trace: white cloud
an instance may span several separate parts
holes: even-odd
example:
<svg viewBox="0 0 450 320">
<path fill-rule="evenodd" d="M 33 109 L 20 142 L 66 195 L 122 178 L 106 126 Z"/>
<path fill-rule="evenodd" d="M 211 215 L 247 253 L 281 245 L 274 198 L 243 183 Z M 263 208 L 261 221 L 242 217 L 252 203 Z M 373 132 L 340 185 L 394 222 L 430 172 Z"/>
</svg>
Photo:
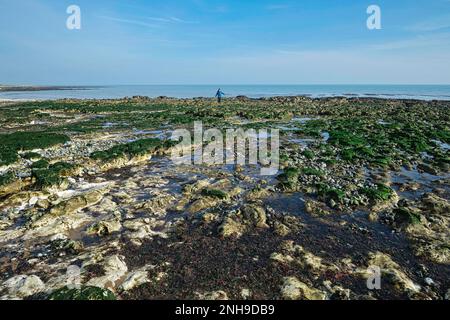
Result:
<svg viewBox="0 0 450 320">
<path fill-rule="evenodd" d="M 151 24 L 141 20 L 127 19 L 120 18 L 107 16 L 99 16 L 100 18 L 112 21 L 121 23 L 130 24 L 138 26 L 146 27 L 151 28 L 158 28 L 161 26 L 157 24 Z"/>
<path fill-rule="evenodd" d="M 196 24 L 200 22 L 196 21 L 190 21 L 186 20 L 173 16 L 171 17 L 147 17 L 148 21 L 149 20 L 166 23 L 172 23 L 189 24 Z"/>
</svg>

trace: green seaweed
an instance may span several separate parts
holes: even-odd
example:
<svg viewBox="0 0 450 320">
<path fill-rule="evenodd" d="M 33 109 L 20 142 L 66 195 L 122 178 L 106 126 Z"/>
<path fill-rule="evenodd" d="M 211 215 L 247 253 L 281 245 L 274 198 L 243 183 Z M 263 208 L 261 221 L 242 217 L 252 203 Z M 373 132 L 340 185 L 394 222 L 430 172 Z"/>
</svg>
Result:
<svg viewBox="0 0 450 320">
<path fill-rule="evenodd" d="M 298 179 L 300 175 L 300 170 L 297 168 L 291 167 L 287 167 L 289 168 L 284 169 L 283 173 L 278 176 L 277 178 L 280 182 L 281 185 L 288 188 L 295 188 L 295 187 L 298 183 Z"/>
<path fill-rule="evenodd" d="M 360 192 L 365 195 L 372 201 L 378 202 L 381 201 L 385 201 L 389 200 L 393 196 L 394 192 L 391 188 L 382 184 L 377 184 L 376 187 L 372 188 L 361 188 Z"/>
<path fill-rule="evenodd" d="M 290 160 L 289 154 L 285 153 L 281 153 L 283 154 L 280 154 L 280 162 L 286 162 Z"/>
<path fill-rule="evenodd" d="M 38 159 L 43 157 L 38 153 L 34 152 L 28 152 L 23 154 L 22 153 L 22 158 L 29 160 L 34 159 Z"/>
<path fill-rule="evenodd" d="M 330 133 L 329 143 L 345 147 L 361 147 L 366 145 L 366 140 L 361 135 L 353 133 L 348 131 L 342 130 L 332 130 Z"/>
<path fill-rule="evenodd" d="M 176 142 L 168 141 L 163 141 L 159 139 L 150 138 L 148 139 L 143 139 L 128 143 L 124 144 L 117 145 L 105 151 L 99 151 L 92 153 L 90 157 L 95 160 L 109 161 L 120 157 L 127 156 L 131 157 L 141 155 L 143 155 L 147 153 L 156 151 L 157 149 L 166 148 L 171 146 Z"/>
<path fill-rule="evenodd" d="M 411 212 L 411 211 L 405 208 L 398 208 L 394 210 L 395 218 L 395 222 L 399 224 L 410 224 L 414 225 L 416 224 L 420 224 L 421 220 L 420 214 Z"/>
<path fill-rule="evenodd" d="M 17 151 L 7 146 L 0 145 L 0 166 L 3 165 L 8 165 L 13 163 L 17 161 L 19 157 L 18 156 Z"/>
<path fill-rule="evenodd" d="M 343 160 L 350 161 L 355 160 L 353 159 L 357 157 L 356 153 L 354 149 L 345 149 L 341 151 L 341 157 Z"/>
<path fill-rule="evenodd" d="M 11 172 L 9 172 L 2 175 L 0 175 L 0 186 L 3 186 L 8 184 L 14 181 L 15 177 L 15 175 Z"/>
<path fill-rule="evenodd" d="M 33 163 L 31 166 L 32 169 L 47 169 L 49 167 L 49 163 L 46 159 L 42 159 Z"/>
<path fill-rule="evenodd" d="M 37 168 L 33 169 L 32 173 L 32 177 L 35 178 L 35 186 L 39 188 L 49 187 L 60 184 L 63 180 L 65 176 L 69 175 L 71 171 L 75 168 L 75 165 L 64 162 L 60 162 L 53 164 L 46 167 Z M 45 161 L 44 159 L 39 161 Z"/>
<path fill-rule="evenodd" d="M 345 192 L 341 190 L 336 188 L 330 187 L 328 185 L 321 183 L 320 183 L 316 185 L 318 195 L 325 198 L 327 200 L 334 200 L 335 202 L 342 203 L 345 197 Z"/>
<path fill-rule="evenodd" d="M 227 193 L 221 190 L 215 189 L 203 189 L 201 193 L 202 193 L 203 196 L 211 197 L 221 199 L 225 199 L 228 197 Z"/>
<path fill-rule="evenodd" d="M 315 176 L 319 176 L 319 177 L 324 175 L 324 172 L 321 170 L 313 168 L 307 167 L 305 167 L 301 169 L 302 174 L 307 175 Z"/>
<path fill-rule="evenodd" d="M 0 140 L 3 146 L 9 147 L 16 151 L 23 150 L 41 149 L 50 147 L 59 144 L 63 144 L 71 139 L 67 136 L 63 134 L 44 132 L 15 132 L 13 133 L 0 135 Z"/>
<path fill-rule="evenodd" d="M 314 152 L 313 152 L 310 150 L 305 150 L 301 153 L 308 159 L 313 159 L 314 157 Z"/>
<path fill-rule="evenodd" d="M 80 288 L 70 288 L 66 286 L 57 290 L 53 292 L 48 296 L 48 300 L 116 300 L 114 293 L 107 289 L 91 286 L 83 286 Z"/>
<path fill-rule="evenodd" d="M 13 133 L 0 135 L 0 165 L 6 165 L 14 163 L 18 160 L 18 151 L 48 148 L 58 144 L 62 144 L 70 140 L 70 138 L 63 134 L 44 132 L 15 132 Z"/>
</svg>

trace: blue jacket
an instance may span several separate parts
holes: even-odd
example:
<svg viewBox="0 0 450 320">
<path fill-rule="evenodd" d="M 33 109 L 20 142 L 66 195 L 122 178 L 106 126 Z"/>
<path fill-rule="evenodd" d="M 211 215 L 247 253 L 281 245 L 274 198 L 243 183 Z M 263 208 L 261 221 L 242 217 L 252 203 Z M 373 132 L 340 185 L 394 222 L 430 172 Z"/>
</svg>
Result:
<svg viewBox="0 0 450 320">
<path fill-rule="evenodd" d="M 221 97 L 225 95 L 221 90 L 218 90 L 215 96 L 217 97 Z"/>
</svg>

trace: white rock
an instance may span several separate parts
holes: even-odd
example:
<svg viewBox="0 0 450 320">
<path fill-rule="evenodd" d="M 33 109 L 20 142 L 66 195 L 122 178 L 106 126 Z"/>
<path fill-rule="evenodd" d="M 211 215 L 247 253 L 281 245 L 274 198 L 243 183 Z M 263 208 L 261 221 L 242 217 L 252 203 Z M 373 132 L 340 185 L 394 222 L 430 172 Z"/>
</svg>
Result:
<svg viewBox="0 0 450 320">
<path fill-rule="evenodd" d="M 117 209 L 117 205 L 110 197 L 106 197 L 108 198 L 104 198 L 100 203 L 99 206 L 102 210 L 112 212 Z"/>
<path fill-rule="evenodd" d="M 129 273 L 124 281 L 121 285 L 120 288 L 125 291 L 131 290 L 132 289 L 136 287 L 149 281 L 148 277 L 148 273 L 144 270 L 140 270 L 133 272 Z"/>
<path fill-rule="evenodd" d="M 433 280 L 430 278 L 428 277 L 424 279 L 424 280 L 427 285 L 431 286 L 435 284 Z"/>
<path fill-rule="evenodd" d="M 110 257 L 105 260 L 105 265 L 104 265 L 106 273 L 115 272 L 127 272 L 128 270 L 126 263 L 123 261 L 123 257 L 116 255 Z"/>
<path fill-rule="evenodd" d="M 241 297 L 244 299 L 249 299 L 251 296 L 251 291 L 248 289 L 245 288 L 241 290 Z"/>
<path fill-rule="evenodd" d="M 116 255 L 108 257 L 105 261 L 104 264 L 105 275 L 91 279 L 87 283 L 87 285 L 97 286 L 103 288 L 115 288 L 116 282 L 122 278 L 127 272 L 128 268 L 126 264 L 123 260 L 124 258 L 121 256 Z"/>
<path fill-rule="evenodd" d="M 67 236 L 61 233 L 60 233 L 53 235 L 50 239 L 50 241 L 63 240 L 68 239 Z"/>
<path fill-rule="evenodd" d="M 39 199 L 38 197 L 32 197 L 29 201 L 29 205 L 32 206 L 34 206 L 37 202 Z"/>
<path fill-rule="evenodd" d="M 9 279 L 3 284 L 7 289 L 10 296 L 15 297 L 22 298 L 27 297 L 42 291 L 45 289 L 45 285 L 39 277 L 35 275 L 28 276 L 26 275 L 19 275 Z"/>
</svg>

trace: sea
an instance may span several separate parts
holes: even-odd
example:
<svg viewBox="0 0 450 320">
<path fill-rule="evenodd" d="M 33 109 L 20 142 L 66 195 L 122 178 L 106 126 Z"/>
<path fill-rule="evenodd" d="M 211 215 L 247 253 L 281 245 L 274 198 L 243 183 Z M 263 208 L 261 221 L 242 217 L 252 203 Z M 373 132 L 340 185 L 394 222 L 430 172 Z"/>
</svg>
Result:
<svg viewBox="0 0 450 320">
<path fill-rule="evenodd" d="M 0 100 L 51 100 L 67 98 L 90 99 L 108 99 L 138 96 L 158 97 L 163 96 L 178 98 L 213 97 L 219 87 L 229 98 L 242 95 L 251 98 L 259 98 L 279 96 L 305 96 L 314 98 L 329 97 L 369 97 L 374 98 L 397 99 L 440 100 L 450 100 L 450 85 L 221 85 L 216 85 L 126 85 L 104 86 L 84 86 L 70 87 L 63 90 L 28 91 L 0 91 Z"/>
</svg>

